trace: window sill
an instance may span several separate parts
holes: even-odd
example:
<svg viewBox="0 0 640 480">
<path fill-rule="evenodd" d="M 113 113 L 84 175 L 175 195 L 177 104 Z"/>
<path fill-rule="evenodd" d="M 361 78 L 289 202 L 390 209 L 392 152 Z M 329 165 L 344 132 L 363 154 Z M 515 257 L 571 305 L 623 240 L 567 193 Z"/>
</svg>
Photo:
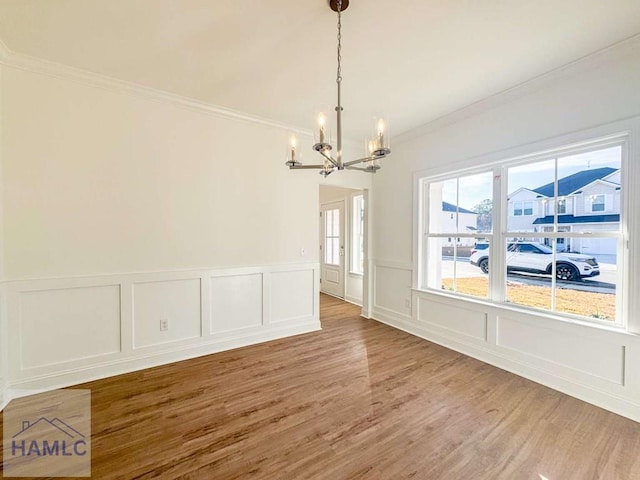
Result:
<svg viewBox="0 0 640 480">
<path fill-rule="evenodd" d="M 614 333 L 628 335 L 633 337 L 640 338 L 640 334 L 629 331 L 619 324 L 609 324 L 592 321 L 583 320 L 576 318 L 549 313 L 508 303 L 502 303 L 494 302 L 488 299 L 477 298 L 464 295 L 450 293 L 433 289 L 413 288 L 411 290 L 417 293 L 431 295 L 449 300 L 458 301 L 469 304 L 473 304 L 497 310 L 511 312 L 523 315 L 537 316 L 545 319 L 584 327 L 588 327 Z"/>
</svg>

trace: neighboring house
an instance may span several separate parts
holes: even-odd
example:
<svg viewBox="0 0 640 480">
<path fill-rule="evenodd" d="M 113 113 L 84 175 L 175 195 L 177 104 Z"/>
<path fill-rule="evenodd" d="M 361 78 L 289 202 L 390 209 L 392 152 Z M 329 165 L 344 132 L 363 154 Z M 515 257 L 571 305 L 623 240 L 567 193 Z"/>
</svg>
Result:
<svg viewBox="0 0 640 480">
<path fill-rule="evenodd" d="M 441 228 L 443 232 L 453 232 L 458 231 L 462 233 L 477 233 L 477 218 L 478 214 L 474 212 L 447 202 L 442 201 Z M 454 245 L 466 247 L 474 247 L 476 240 L 475 238 L 455 237 L 449 237 L 444 239 L 443 246 L 452 246 Z M 459 229 L 456 228 L 456 210 L 458 213 L 458 221 Z"/>
<path fill-rule="evenodd" d="M 620 174 L 619 169 L 605 167 L 580 171 L 558 180 L 557 213 L 560 232 L 588 231 L 593 232 L 604 230 L 612 231 L 618 228 L 620 220 Z M 554 201 L 554 183 L 550 183 L 534 189 L 520 188 L 508 196 L 508 208 L 509 214 L 508 223 L 510 231 L 537 232 L 552 232 L 556 205 Z M 570 251 L 600 255 L 616 256 L 616 240 L 611 238 L 588 238 L 576 239 L 572 245 L 568 238 L 558 238 L 558 247 L 559 251 Z"/>
</svg>

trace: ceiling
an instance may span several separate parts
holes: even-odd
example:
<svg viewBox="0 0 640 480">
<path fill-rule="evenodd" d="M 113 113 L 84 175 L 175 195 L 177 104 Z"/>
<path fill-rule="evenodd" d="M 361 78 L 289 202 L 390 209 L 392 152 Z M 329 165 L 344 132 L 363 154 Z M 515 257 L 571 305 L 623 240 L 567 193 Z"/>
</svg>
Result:
<svg viewBox="0 0 640 480">
<path fill-rule="evenodd" d="M 322 105 L 335 105 L 335 82 L 336 14 L 329 9 L 326 0 L 247 0 L 241 1 L 185 0 L 0 0 L 0 38 L 12 51 L 103 74 L 308 129 L 313 127 L 314 111 Z M 640 33 L 640 0 L 393 0 L 353 0 L 343 16 L 343 97 L 345 131 L 353 138 L 362 138 L 370 131 L 372 116 L 382 115 L 389 120 L 392 135 L 406 131 Z"/>
</svg>

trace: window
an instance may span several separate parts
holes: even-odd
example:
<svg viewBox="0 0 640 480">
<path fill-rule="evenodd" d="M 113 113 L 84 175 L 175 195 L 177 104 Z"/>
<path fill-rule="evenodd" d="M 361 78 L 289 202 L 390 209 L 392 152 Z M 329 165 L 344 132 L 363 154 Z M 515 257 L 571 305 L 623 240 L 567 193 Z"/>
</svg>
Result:
<svg viewBox="0 0 640 480">
<path fill-rule="evenodd" d="M 565 214 L 567 213 L 566 208 L 566 199 L 558 199 L 557 204 L 557 213 L 560 214 Z"/>
<path fill-rule="evenodd" d="M 427 283 L 429 288 L 454 292 L 467 295 L 486 298 L 488 294 L 488 277 L 471 264 L 475 252 L 486 251 L 482 248 L 476 248 L 477 245 L 487 246 L 492 236 L 492 183 L 493 173 L 489 171 L 476 174 L 430 182 L 425 190 L 428 194 L 428 219 L 426 223 L 425 242 L 428 246 L 429 263 Z M 483 257 L 478 253 L 478 259 Z"/>
<path fill-rule="evenodd" d="M 529 216 L 533 215 L 533 201 L 515 201 L 513 204 L 513 216 Z"/>
<path fill-rule="evenodd" d="M 601 212 L 605 211 L 605 195 L 601 194 L 597 195 L 592 195 L 590 198 L 591 208 L 591 212 Z"/>
<path fill-rule="evenodd" d="M 424 179 L 422 190 L 424 204 L 423 233 L 420 245 L 419 287 L 450 294 L 483 297 L 494 302 L 602 323 L 620 323 L 622 303 L 618 286 L 627 266 L 622 254 L 627 221 L 623 208 L 624 152 L 627 138 L 621 137 L 614 140 L 538 155 L 497 164 L 481 173 L 467 172 Z M 456 246 L 448 246 L 444 243 L 449 237 L 459 239 Z M 492 225 L 505 225 L 504 231 L 493 231 Z M 493 199 L 492 192 L 502 192 L 503 198 Z M 567 214 L 569 202 L 573 202 L 572 214 Z M 449 220 L 449 210 L 454 212 L 454 221 Z M 607 215 L 592 215 L 606 210 Z M 448 212 L 444 220 L 442 210 Z"/>
<path fill-rule="evenodd" d="M 513 213 L 514 216 L 522 216 L 523 214 L 522 202 L 514 202 L 514 206 Z"/>
<path fill-rule="evenodd" d="M 513 203 L 513 216 L 529 216 L 533 215 L 533 201 L 517 201 Z"/>
<path fill-rule="evenodd" d="M 364 199 L 363 195 L 358 195 L 353 197 L 352 202 L 352 238 L 351 273 L 360 274 L 364 274 Z"/>
</svg>

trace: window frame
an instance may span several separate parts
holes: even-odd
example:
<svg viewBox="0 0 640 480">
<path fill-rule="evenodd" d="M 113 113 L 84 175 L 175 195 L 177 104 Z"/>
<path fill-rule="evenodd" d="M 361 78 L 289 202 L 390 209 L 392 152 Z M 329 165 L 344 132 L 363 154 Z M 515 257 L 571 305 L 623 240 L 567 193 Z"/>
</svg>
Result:
<svg viewBox="0 0 640 480">
<path fill-rule="evenodd" d="M 566 215 L 567 213 L 567 201 L 566 197 L 557 197 L 557 201 L 555 204 L 555 208 L 554 213 L 556 213 L 559 215 Z"/>
<path fill-rule="evenodd" d="M 514 201 L 513 204 L 512 216 L 516 217 L 517 216 L 524 216 L 523 211 L 524 213 L 523 203 L 525 202 L 521 201 Z"/>
<path fill-rule="evenodd" d="M 591 195 L 590 202 L 590 212 L 593 213 L 599 212 L 603 212 L 607 211 L 606 206 L 606 195 L 604 194 L 594 194 L 596 195 Z M 602 202 L 598 202 L 597 204 L 595 200 L 599 198 L 600 197 L 602 198 Z M 599 206 L 601 205 L 601 208 L 596 209 L 594 208 L 596 205 Z"/>
<path fill-rule="evenodd" d="M 490 245 L 493 241 L 493 235 L 496 227 L 492 225 L 492 232 L 484 232 L 468 233 L 459 231 L 458 224 L 455 229 L 450 231 L 434 232 L 428 232 L 430 221 L 428 213 L 423 216 L 424 223 L 421 226 L 421 241 L 428 242 L 430 238 L 433 239 L 439 238 L 443 241 L 447 240 L 453 248 L 454 256 L 457 256 L 458 244 L 463 239 L 473 238 L 477 241 L 487 241 Z M 492 167 L 480 167 L 457 172 L 457 174 L 449 175 L 442 175 L 432 180 L 428 183 L 433 183 L 462 178 L 483 174 L 494 173 Z M 441 291 L 427 286 L 430 279 L 430 273 L 426 267 L 424 267 L 419 278 L 421 289 L 425 289 L 429 291 Z M 422 198 L 423 211 L 428 212 L 428 205 L 429 187 L 424 178 L 421 185 L 425 193 Z M 483 301 L 489 299 L 489 297 L 481 297 L 463 293 L 455 292 L 456 296 Z M 453 284 L 455 289 L 457 283 L 455 278 L 456 266 L 454 261 L 454 280 Z M 495 204 L 495 191 L 492 190 L 492 205 Z M 422 256 L 422 264 L 426 265 L 427 260 L 425 255 Z M 456 199 L 455 205 L 459 206 L 459 199 Z M 440 201 L 437 208 L 440 213 Z"/>
<path fill-rule="evenodd" d="M 349 273 L 353 275 L 364 276 L 364 210 L 365 208 L 364 193 L 358 193 L 351 196 L 351 209 L 350 214 L 351 218 L 350 239 L 350 250 Z M 360 202 L 361 206 L 361 219 L 356 219 L 356 202 Z M 362 270 L 355 268 L 357 260 L 362 263 Z M 358 252 L 356 252 L 358 245 L 362 245 Z"/>
<path fill-rule="evenodd" d="M 613 328 L 629 328 L 629 311 L 635 303 L 629 294 L 628 279 L 639 272 L 629 261 L 630 249 L 629 231 L 640 231 L 640 226 L 630 225 L 631 219 L 627 212 L 633 194 L 628 185 L 636 169 L 632 167 L 629 158 L 632 154 L 630 144 L 631 132 L 627 130 L 598 138 L 595 134 L 578 143 L 560 142 L 548 149 L 541 148 L 515 156 L 506 155 L 501 159 L 494 158 L 483 163 L 475 159 L 474 166 L 429 175 L 428 171 L 418 172 L 413 176 L 417 186 L 416 192 L 419 209 L 416 221 L 419 228 L 415 233 L 419 234 L 413 247 L 416 258 L 416 271 L 414 275 L 414 286 L 415 290 L 464 299 L 471 299 L 493 305 L 544 316 L 553 319 L 586 325 L 598 325 Z M 621 190 L 619 232 L 598 232 L 594 237 L 614 237 L 618 239 L 617 255 L 616 306 L 616 321 L 585 317 L 555 310 L 545 310 L 507 302 L 506 297 L 506 267 L 505 252 L 508 235 L 507 226 L 508 217 L 514 217 L 515 203 L 508 199 L 507 168 L 609 148 L 621 146 L 620 180 Z M 492 252 L 496 253 L 490 257 L 490 272 L 502 272 L 489 276 L 489 298 L 474 297 L 458 293 L 439 290 L 428 286 L 428 255 L 425 251 L 428 235 L 429 184 L 480 173 L 492 169 L 494 177 L 493 193 L 493 233 L 483 235 L 492 245 Z M 578 236 L 559 230 L 541 236 L 554 239 Z M 521 232 L 523 240 L 540 237 L 541 232 Z M 555 204 L 560 199 L 566 201 L 565 197 L 554 197 L 554 216 L 562 215 Z M 476 235 L 462 235 L 469 238 Z"/>
</svg>

